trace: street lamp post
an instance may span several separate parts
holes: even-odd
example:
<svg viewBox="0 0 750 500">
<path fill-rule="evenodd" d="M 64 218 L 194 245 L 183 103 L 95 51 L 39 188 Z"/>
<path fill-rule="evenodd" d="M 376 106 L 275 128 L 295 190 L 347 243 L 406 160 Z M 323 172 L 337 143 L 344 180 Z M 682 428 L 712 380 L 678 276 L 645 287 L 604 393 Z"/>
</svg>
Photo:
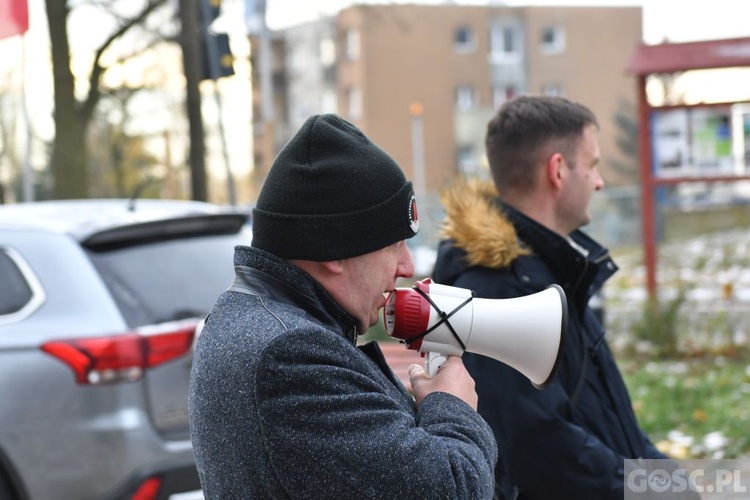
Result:
<svg viewBox="0 0 750 500">
<path fill-rule="evenodd" d="M 412 151 L 413 169 L 415 192 L 418 197 L 425 197 L 426 189 L 424 149 L 423 112 L 423 106 L 419 101 L 415 101 L 410 105 L 412 142 Z"/>
</svg>

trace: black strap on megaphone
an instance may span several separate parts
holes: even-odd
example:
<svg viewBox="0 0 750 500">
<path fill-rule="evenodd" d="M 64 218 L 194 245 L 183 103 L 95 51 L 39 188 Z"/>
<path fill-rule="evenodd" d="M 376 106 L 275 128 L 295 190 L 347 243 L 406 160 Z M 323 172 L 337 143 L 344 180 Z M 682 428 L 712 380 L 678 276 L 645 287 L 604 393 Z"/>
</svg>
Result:
<svg viewBox="0 0 750 500">
<path fill-rule="evenodd" d="M 466 351 L 465 345 L 448 320 L 452 316 L 462 308 L 472 301 L 474 297 L 472 290 L 471 296 L 449 313 L 442 311 L 434 301 L 416 284 L 411 287 L 414 289 L 427 300 L 439 315 L 441 318 L 438 322 L 426 331 L 403 340 L 408 345 L 424 337 L 436 329 L 444 323 L 450 331 L 460 346 L 462 351 Z"/>
</svg>

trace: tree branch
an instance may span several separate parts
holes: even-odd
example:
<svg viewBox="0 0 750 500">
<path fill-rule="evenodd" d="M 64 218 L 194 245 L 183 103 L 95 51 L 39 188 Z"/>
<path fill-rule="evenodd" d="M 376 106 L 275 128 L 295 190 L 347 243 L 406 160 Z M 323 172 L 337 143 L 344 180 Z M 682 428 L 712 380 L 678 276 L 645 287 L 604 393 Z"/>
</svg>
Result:
<svg viewBox="0 0 750 500">
<path fill-rule="evenodd" d="M 88 122 L 101 95 L 99 84 L 102 75 L 106 69 L 100 63 L 101 57 L 108 47 L 116 40 L 122 36 L 133 27 L 140 24 L 155 10 L 165 4 L 167 0 L 149 0 L 147 4 L 139 14 L 123 23 L 118 30 L 111 34 L 108 38 L 99 48 L 96 52 L 89 78 L 89 92 L 85 101 L 79 111 L 84 123 Z"/>
</svg>

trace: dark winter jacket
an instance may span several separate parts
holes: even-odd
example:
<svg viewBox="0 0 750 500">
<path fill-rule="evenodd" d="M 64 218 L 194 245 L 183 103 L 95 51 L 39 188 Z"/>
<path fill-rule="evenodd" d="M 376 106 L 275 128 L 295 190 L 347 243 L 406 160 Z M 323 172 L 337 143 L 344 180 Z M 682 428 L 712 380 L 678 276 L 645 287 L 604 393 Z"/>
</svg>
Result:
<svg viewBox="0 0 750 500">
<path fill-rule="evenodd" d="M 235 249 L 236 282 L 218 299 L 198 340 L 191 377 L 190 408 L 191 436 L 203 490 L 207 499 L 380 499 L 413 498 L 417 499 L 492 498 L 497 451 L 491 429 L 469 405 L 448 393 L 434 393 L 426 397 L 418 410 L 412 397 L 389 368 L 376 342 L 357 347 L 356 320 L 338 306 L 324 289 L 304 271 L 262 250 L 241 246 Z"/>
<path fill-rule="evenodd" d="M 617 269 L 606 250 L 579 230 L 570 236 L 584 251 L 576 250 L 569 241 L 510 207 L 499 203 L 494 187 L 488 184 L 466 184 L 445 193 L 444 200 L 447 209 L 446 240 L 441 243 L 433 276 L 435 282 L 473 290 L 478 298 L 511 298 L 537 293 L 555 282 L 564 288 L 569 308 L 567 336 L 564 355 L 557 377 L 544 389 L 539 391 L 519 372 L 493 359 L 468 353 L 464 355 L 464 363 L 476 381 L 479 398 L 478 410 L 493 428 L 499 447 L 497 479 L 509 499 L 516 489 L 522 498 L 553 499 L 623 499 L 623 470 L 625 458 L 665 458 L 652 444 L 638 425 L 627 390 L 607 343 L 602 325 L 587 303 Z M 496 335 L 504 334 L 500 323 Z"/>
</svg>

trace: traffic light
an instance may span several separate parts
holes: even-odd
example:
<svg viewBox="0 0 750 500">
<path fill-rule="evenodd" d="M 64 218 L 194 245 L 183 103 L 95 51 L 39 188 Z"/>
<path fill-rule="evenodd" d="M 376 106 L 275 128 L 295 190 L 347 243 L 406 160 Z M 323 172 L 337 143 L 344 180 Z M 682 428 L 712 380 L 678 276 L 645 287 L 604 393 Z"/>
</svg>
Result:
<svg viewBox="0 0 750 500">
<path fill-rule="evenodd" d="M 202 38 L 203 70 L 202 80 L 210 79 L 215 80 L 222 77 L 234 75 L 233 60 L 228 35 L 224 33 L 213 33 L 209 27 L 220 14 L 221 8 L 221 0 L 199 0 L 201 7 L 202 30 L 201 31 Z"/>
</svg>

